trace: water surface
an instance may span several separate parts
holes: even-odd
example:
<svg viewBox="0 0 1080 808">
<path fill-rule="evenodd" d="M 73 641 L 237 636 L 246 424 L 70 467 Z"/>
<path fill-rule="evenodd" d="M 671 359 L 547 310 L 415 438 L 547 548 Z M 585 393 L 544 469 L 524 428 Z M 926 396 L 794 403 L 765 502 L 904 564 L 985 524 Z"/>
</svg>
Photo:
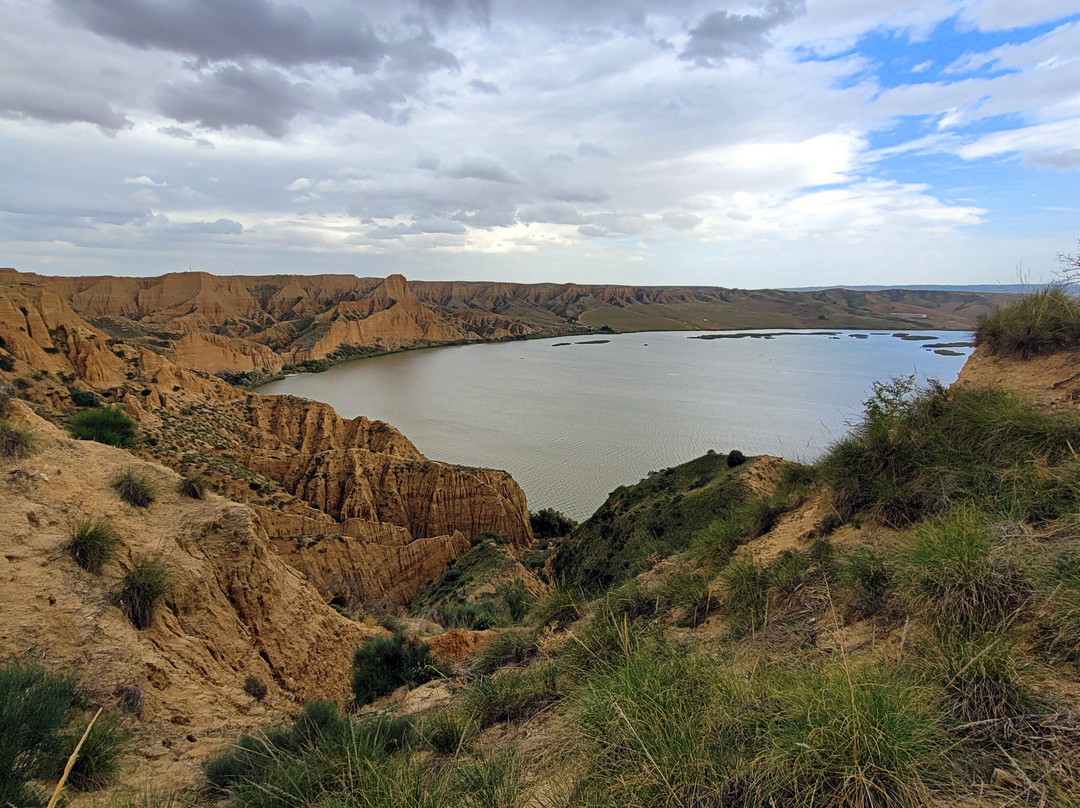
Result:
<svg viewBox="0 0 1080 808">
<path fill-rule="evenodd" d="M 590 344 L 585 337 L 448 347 L 390 355 L 339 365 L 323 373 L 291 377 L 262 387 L 261 393 L 300 395 L 330 404 L 344 417 L 363 415 L 392 423 L 430 458 L 465 465 L 507 469 L 523 487 L 531 508 L 554 507 L 579 520 L 590 515 L 616 486 L 636 482 L 650 472 L 692 459 L 712 448 L 721 453 L 736 448 L 748 455 L 767 453 L 808 461 L 816 458 L 857 419 L 874 381 L 913 374 L 952 383 L 971 349 L 953 349 L 959 356 L 934 354 L 934 344 L 964 342 L 969 336 L 962 332 L 917 332 L 937 340 L 914 340 L 879 332 L 768 331 L 717 334 L 722 338 L 698 339 L 682 331 L 605 336 L 606 342 Z"/>
</svg>

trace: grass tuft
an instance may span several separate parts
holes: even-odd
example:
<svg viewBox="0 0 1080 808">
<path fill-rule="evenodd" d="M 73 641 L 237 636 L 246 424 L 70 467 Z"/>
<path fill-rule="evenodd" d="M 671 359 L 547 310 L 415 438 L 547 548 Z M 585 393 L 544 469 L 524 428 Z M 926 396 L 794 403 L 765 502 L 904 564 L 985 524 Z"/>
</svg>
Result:
<svg viewBox="0 0 1080 808">
<path fill-rule="evenodd" d="M 212 486 L 211 482 L 205 475 L 199 474 L 195 474 L 182 479 L 178 487 L 178 492 L 183 496 L 193 499 L 199 500 L 203 499 Z"/>
<path fill-rule="evenodd" d="M 989 354 L 1022 359 L 1080 347 L 1080 301 L 1061 285 L 1053 285 L 1044 289 L 1024 295 L 1017 303 L 1002 307 L 980 319 L 975 330 L 975 344 Z"/>
<path fill-rule="evenodd" d="M 117 601 L 136 629 L 143 630 L 151 625 L 157 604 L 167 593 L 171 584 L 170 575 L 162 560 L 155 558 L 145 558 L 135 562 L 124 577 Z"/>
<path fill-rule="evenodd" d="M 34 448 L 35 443 L 33 435 L 27 430 L 12 425 L 5 420 L 0 419 L 0 458 L 21 459 L 30 455 Z"/>
<path fill-rule="evenodd" d="M 123 501 L 135 507 L 146 508 L 156 499 L 156 489 L 154 485 L 146 475 L 139 472 L 132 468 L 126 468 L 111 485 Z"/>
<path fill-rule="evenodd" d="M 92 573 L 99 574 L 106 563 L 114 558 L 120 542 L 118 534 L 111 522 L 104 518 L 84 518 L 73 525 L 65 548 L 79 566 Z"/>
</svg>

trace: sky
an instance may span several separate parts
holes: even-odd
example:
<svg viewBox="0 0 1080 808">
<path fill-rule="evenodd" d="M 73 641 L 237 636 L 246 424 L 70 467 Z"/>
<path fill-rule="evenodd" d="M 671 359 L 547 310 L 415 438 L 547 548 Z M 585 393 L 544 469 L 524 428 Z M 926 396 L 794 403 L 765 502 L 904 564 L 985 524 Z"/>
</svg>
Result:
<svg viewBox="0 0 1080 808">
<path fill-rule="evenodd" d="M 1075 253 L 1080 232 L 1080 5 L 1074 0 L 255 0 L 0 0 L 0 265 L 49 274 L 153 275 L 191 269 L 223 274 L 336 273 L 421 279 L 783 287 L 818 285 L 1041 282 L 1051 279 L 1059 253 Z"/>
</svg>

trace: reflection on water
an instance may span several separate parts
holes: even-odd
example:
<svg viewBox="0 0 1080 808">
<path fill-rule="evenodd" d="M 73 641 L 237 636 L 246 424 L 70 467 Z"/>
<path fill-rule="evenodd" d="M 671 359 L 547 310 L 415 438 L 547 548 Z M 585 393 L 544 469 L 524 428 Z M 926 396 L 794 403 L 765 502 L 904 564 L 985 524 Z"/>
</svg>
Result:
<svg viewBox="0 0 1080 808">
<path fill-rule="evenodd" d="M 906 340 L 892 334 L 851 332 L 785 332 L 771 329 L 767 338 L 696 339 L 678 331 L 616 335 L 601 343 L 578 339 L 544 340 L 452 347 L 402 353 L 342 365 L 320 374 L 293 377 L 265 386 L 260 392 L 293 394 L 329 403 L 344 417 L 363 415 L 393 423 L 433 460 L 509 470 L 525 490 L 531 508 L 554 507 L 578 519 L 591 515 L 612 489 L 714 449 L 722 453 L 737 447 L 747 455 L 766 453 L 813 461 L 857 416 L 873 382 L 912 374 L 952 383 L 970 351 L 963 347 L 957 356 L 934 354 L 935 342 L 963 342 L 968 335 L 958 332 L 920 332 L 920 336 L 938 335 L 940 340 Z"/>
</svg>

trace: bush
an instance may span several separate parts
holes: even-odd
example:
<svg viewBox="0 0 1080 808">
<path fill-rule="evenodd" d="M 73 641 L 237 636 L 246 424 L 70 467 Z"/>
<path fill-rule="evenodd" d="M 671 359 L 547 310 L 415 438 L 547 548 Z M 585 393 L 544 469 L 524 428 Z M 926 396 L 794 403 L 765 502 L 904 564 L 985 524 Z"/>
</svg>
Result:
<svg viewBox="0 0 1080 808">
<path fill-rule="evenodd" d="M 450 628 L 465 628 L 479 631 L 494 628 L 498 622 L 487 606 L 479 603 L 468 602 L 451 606 L 445 610 L 445 614 L 441 615 L 443 624 Z"/>
<path fill-rule="evenodd" d="M 490 675 L 500 668 L 510 665 L 519 665 L 538 654 L 538 649 L 535 638 L 531 633 L 521 630 L 511 630 L 502 632 L 482 647 L 480 651 L 473 657 L 471 668 L 473 672 L 483 675 Z"/>
<path fill-rule="evenodd" d="M 43 801 L 31 783 L 58 779 L 63 767 L 86 727 L 85 702 L 73 679 L 48 673 L 41 669 L 11 661 L 0 663 L 0 805 L 36 805 Z M 89 788 L 104 784 L 115 769 L 124 747 L 124 736 L 114 718 L 103 713 L 85 743 L 70 780 L 74 788 Z"/>
<path fill-rule="evenodd" d="M 143 630 L 151 625 L 157 602 L 166 595 L 170 586 L 170 576 L 164 564 L 157 558 L 149 558 L 136 561 L 124 577 L 121 590 L 117 598 L 119 605 L 136 629 Z"/>
<path fill-rule="evenodd" d="M 156 494 L 156 488 L 146 475 L 142 474 L 131 468 L 126 468 L 111 485 L 123 501 L 135 507 L 147 508 L 154 501 Z"/>
<path fill-rule="evenodd" d="M 243 688 L 244 692 L 261 702 L 268 692 L 267 685 L 259 678 L 253 675 L 247 675 Z"/>
<path fill-rule="evenodd" d="M 11 372 L 14 370 L 14 358 L 10 356 L 4 355 L 0 357 L 0 371 Z"/>
<path fill-rule="evenodd" d="M 105 564 L 113 558 L 120 543 L 119 537 L 111 522 L 103 518 L 84 518 L 76 523 L 72 528 L 65 548 L 79 566 L 92 573 L 99 574 Z"/>
<path fill-rule="evenodd" d="M 756 804 L 812 805 L 824 808 L 901 808 L 928 804 L 927 776 L 945 744 L 941 731 L 928 712 L 926 694 L 887 672 L 849 670 L 846 663 L 816 673 L 802 672 L 776 694 L 779 705 L 778 717 L 766 725 L 765 746 L 752 772 Z"/>
<path fill-rule="evenodd" d="M 767 593 L 765 576 L 759 571 L 751 558 L 733 560 L 719 575 L 724 607 L 733 632 L 737 635 L 752 633 L 763 626 L 767 612 Z"/>
<path fill-rule="evenodd" d="M 80 750 L 66 782 L 70 788 L 81 791 L 97 790 L 106 787 L 115 777 L 130 736 L 122 727 L 119 719 L 111 713 L 101 713 Z M 84 729 L 80 723 L 68 731 L 66 748 L 69 755 L 82 736 Z M 66 756 L 55 771 L 56 779 L 61 776 L 66 760 Z"/>
<path fill-rule="evenodd" d="M 497 723 L 523 721 L 533 717 L 556 700 L 558 696 L 556 668 L 551 664 L 543 667 L 520 671 L 510 671 L 498 676 L 484 676 L 471 685 L 463 698 L 466 708 L 477 720 L 482 729 Z"/>
<path fill-rule="evenodd" d="M 1034 356 L 1080 347 L 1080 302 L 1062 286 L 1054 285 L 1036 292 L 1024 295 L 1018 302 L 1001 308 L 980 318 L 975 330 L 975 343 L 987 353 L 1024 359 Z"/>
<path fill-rule="evenodd" d="M 745 463 L 747 459 L 745 455 L 740 450 L 732 450 L 727 454 L 726 461 L 728 468 L 735 468 Z"/>
<path fill-rule="evenodd" d="M 74 415 L 68 422 L 68 430 L 76 439 L 91 440 L 109 445 L 125 448 L 133 446 L 136 440 L 136 430 L 135 423 L 120 407 L 98 407 L 85 410 Z"/>
<path fill-rule="evenodd" d="M 580 598 L 568 589 L 555 587 L 539 598 L 530 612 L 530 620 L 539 625 L 554 623 L 564 626 L 580 618 L 582 613 Z"/>
<path fill-rule="evenodd" d="M 916 530 L 914 539 L 904 551 L 902 561 L 914 602 L 939 626 L 949 626 L 989 628 L 1005 620 L 1025 601 L 1031 592 L 1031 588 L 1017 562 L 1002 546 L 994 546 L 991 537 L 991 522 L 987 516 L 969 507 L 960 507 L 947 516 L 925 523 Z"/>
<path fill-rule="evenodd" d="M 707 570 L 713 572 L 720 570 L 729 563 L 737 547 L 746 540 L 746 528 L 741 519 L 736 516 L 730 516 L 712 523 L 696 534 L 691 544 L 690 553 L 691 558 Z"/>
<path fill-rule="evenodd" d="M 73 387 L 68 389 L 69 394 L 72 404 L 77 407 L 99 407 L 101 403 L 100 397 L 95 393 L 91 391 L 85 391 Z"/>
<path fill-rule="evenodd" d="M 194 499 L 203 499 L 206 493 L 211 487 L 211 482 L 205 475 L 199 474 L 186 477 L 182 479 L 178 487 L 178 492 L 183 496 Z"/>
<path fill-rule="evenodd" d="M 416 686 L 428 681 L 442 672 L 431 658 L 429 646 L 416 640 L 406 638 L 403 633 L 395 633 L 391 638 L 374 638 L 356 649 L 353 656 L 352 687 L 357 704 L 362 705 L 388 694 L 402 685 Z"/>
<path fill-rule="evenodd" d="M 577 523 L 566 515 L 549 507 L 530 514 L 530 522 L 535 539 L 541 539 L 561 537 L 567 535 L 577 527 Z"/>
<path fill-rule="evenodd" d="M 13 426 L 5 420 L 0 420 L 0 458 L 22 459 L 33 452 L 34 442 L 33 436 L 29 431 Z"/>
<path fill-rule="evenodd" d="M 850 606 L 855 616 L 861 618 L 871 617 L 881 612 L 886 607 L 890 584 L 890 579 L 883 555 L 870 548 L 856 548 L 843 557 L 837 575 L 839 586 L 850 593 Z"/>
<path fill-rule="evenodd" d="M 947 390 L 936 383 L 916 391 L 912 377 L 875 385 L 875 394 L 866 402 L 864 418 L 850 437 L 836 444 L 821 462 L 819 473 L 832 490 L 834 508 L 842 519 L 866 509 L 888 525 L 899 527 L 945 511 L 957 503 L 969 502 L 982 509 L 1024 520 L 1046 521 L 1071 511 L 1080 492 L 1080 463 L 1068 447 L 1080 445 L 1080 420 L 1074 417 L 1045 415 L 1001 391 L 960 387 Z"/>
</svg>

